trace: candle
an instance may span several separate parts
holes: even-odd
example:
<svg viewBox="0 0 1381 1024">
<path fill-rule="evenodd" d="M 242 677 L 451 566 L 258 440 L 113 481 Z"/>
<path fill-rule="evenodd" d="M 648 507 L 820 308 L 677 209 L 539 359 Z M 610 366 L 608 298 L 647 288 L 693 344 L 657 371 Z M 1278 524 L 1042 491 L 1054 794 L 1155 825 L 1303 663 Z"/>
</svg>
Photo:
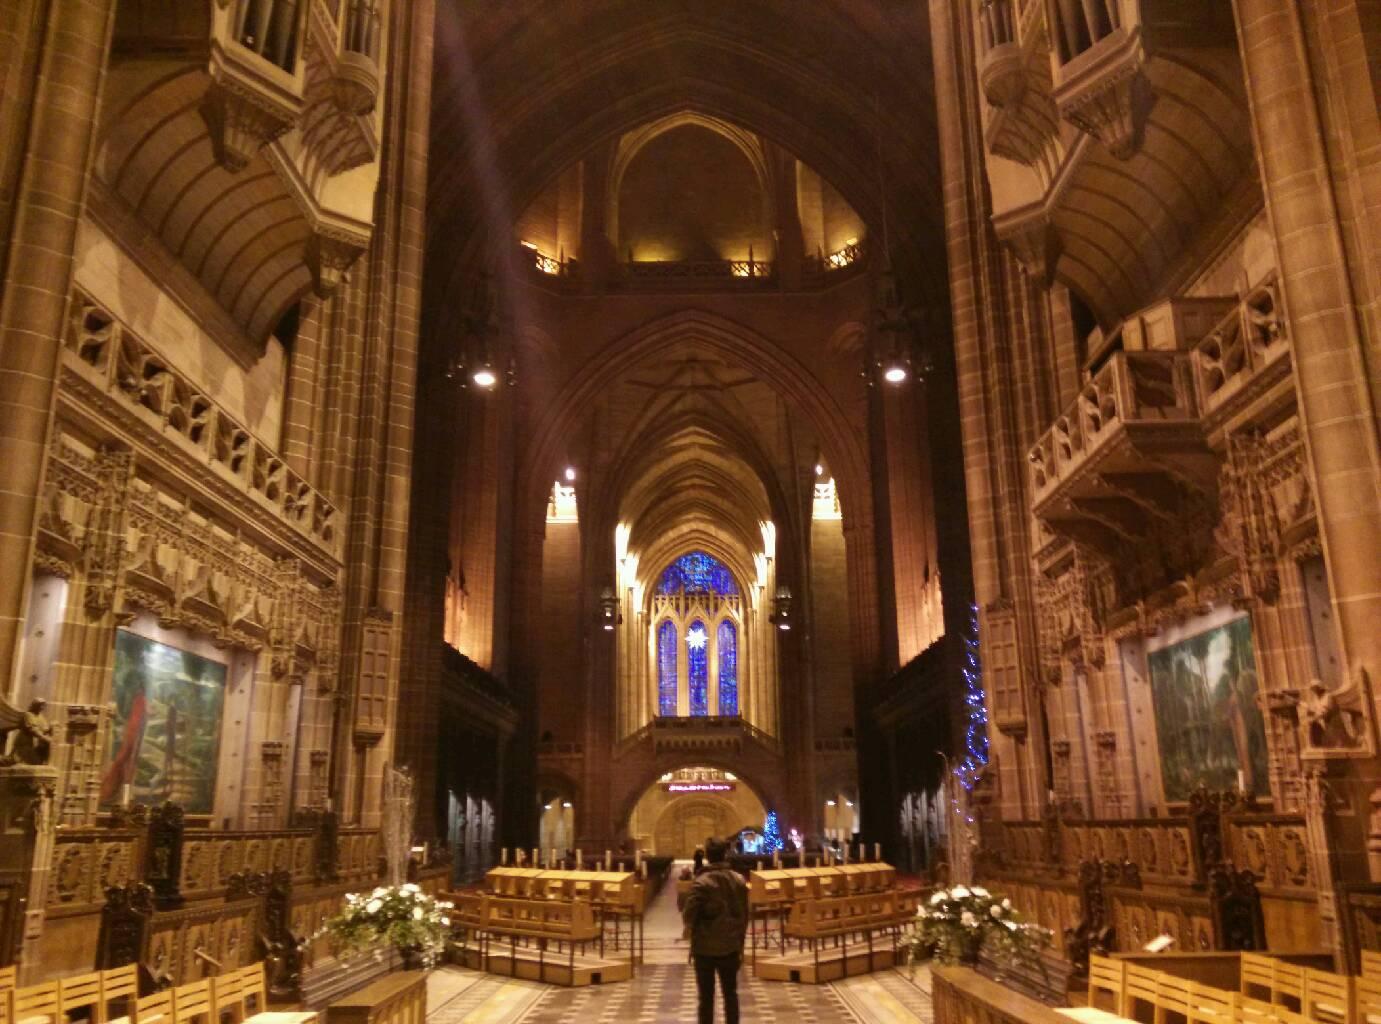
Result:
<svg viewBox="0 0 1381 1024">
<path fill-rule="evenodd" d="M 132 793 L 130 783 L 124 783 L 121 788 L 120 801 L 121 808 L 127 808 L 130 806 Z"/>
<path fill-rule="evenodd" d="M 648 877 L 648 865 L 646 861 L 639 861 L 639 873 L 645 881 Z"/>
<path fill-rule="evenodd" d="M 881 862 L 881 846 L 880 842 L 875 842 L 874 847 L 874 853 L 875 861 Z"/>
<path fill-rule="evenodd" d="M 1246 775 L 1245 771 L 1240 768 L 1237 772 L 1237 788 L 1240 793 L 1247 793 Z"/>
<path fill-rule="evenodd" d="M 583 852 L 581 849 L 577 848 L 575 852 L 575 858 L 576 870 L 578 871 L 583 869 Z"/>
<path fill-rule="evenodd" d="M 612 870 L 612 851 L 606 848 L 604 862 L 604 869 L 606 872 Z"/>
</svg>

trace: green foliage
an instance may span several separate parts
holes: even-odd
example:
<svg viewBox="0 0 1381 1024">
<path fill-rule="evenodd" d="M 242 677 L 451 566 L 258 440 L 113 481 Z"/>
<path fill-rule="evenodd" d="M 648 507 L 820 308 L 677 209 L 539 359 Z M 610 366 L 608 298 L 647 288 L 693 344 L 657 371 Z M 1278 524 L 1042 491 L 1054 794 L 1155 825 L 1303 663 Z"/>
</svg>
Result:
<svg viewBox="0 0 1381 1024">
<path fill-rule="evenodd" d="M 1013 962 L 1035 962 L 1040 950 L 1050 944 L 1052 935 L 1048 929 L 1025 921 L 1007 899 L 998 899 L 983 888 L 958 885 L 949 890 L 939 890 L 917 911 L 918 928 L 912 940 L 913 959 L 931 957 L 943 964 L 973 962 L 981 949 L 997 959 Z"/>
<path fill-rule="evenodd" d="M 348 957 L 389 943 L 400 952 L 414 952 L 426 967 L 432 966 L 443 950 L 450 928 L 448 912 L 454 904 L 435 900 L 411 883 L 395 887 L 380 887 L 368 894 L 347 894 L 343 911 L 326 921 L 320 933 L 327 936 L 336 955 Z"/>
</svg>

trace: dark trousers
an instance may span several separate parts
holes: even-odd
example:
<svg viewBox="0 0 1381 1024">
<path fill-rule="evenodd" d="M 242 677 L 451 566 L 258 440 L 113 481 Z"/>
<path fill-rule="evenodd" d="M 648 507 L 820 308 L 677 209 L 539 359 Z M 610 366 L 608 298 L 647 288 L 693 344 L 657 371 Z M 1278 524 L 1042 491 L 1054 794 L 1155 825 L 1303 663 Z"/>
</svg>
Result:
<svg viewBox="0 0 1381 1024">
<path fill-rule="evenodd" d="M 741 954 L 731 954 L 723 956 L 706 956 L 697 954 L 693 957 L 698 994 L 698 1024 L 714 1024 L 714 998 L 715 978 L 717 974 L 724 1001 L 726 1024 L 739 1024 L 739 1004 L 737 990 L 737 976 L 741 961 Z"/>
</svg>

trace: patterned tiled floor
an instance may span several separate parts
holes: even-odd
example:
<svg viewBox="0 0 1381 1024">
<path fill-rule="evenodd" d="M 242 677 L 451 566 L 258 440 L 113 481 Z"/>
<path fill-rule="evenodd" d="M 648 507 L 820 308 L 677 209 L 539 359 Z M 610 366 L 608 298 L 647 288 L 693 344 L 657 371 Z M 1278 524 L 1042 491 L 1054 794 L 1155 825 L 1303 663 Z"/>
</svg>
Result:
<svg viewBox="0 0 1381 1024">
<path fill-rule="evenodd" d="M 511 980 L 445 967 L 433 975 L 427 1024 L 641 1024 L 688 1024 L 695 1021 L 696 997 L 693 974 L 688 965 L 655 964 L 641 968 L 633 982 L 569 989 Z M 763 1024 L 932 1024 L 927 973 L 921 968 L 913 979 L 905 971 L 888 971 L 823 986 L 758 981 L 745 972 L 739 980 L 742 1020 Z M 722 1020 L 722 1003 L 716 1003 L 717 1020 Z"/>
<path fill-rule="evenodd" d="M 683 1024 L 695 1021 L 697 999 L 693 972 L 687 963 L 687 945 L 682 938 L 673 885 L 668 885 L 649 909 L 646 921 L 646 960 L 632 981 L 572 989 L 507 979 L 454 968 L 438 969 L 429 979 L 428 1024 Z M 932 1024 L 929 972 L 922 966 L 912 975 L 905 970 L 887 971 L 821 986 L 759 981 L 744 969 L 739 982 L 742 1020 L 762 1024 Z M 722 1002 L 717 1001 L 716 1020 L 723 1021 Z"/>
</svg>

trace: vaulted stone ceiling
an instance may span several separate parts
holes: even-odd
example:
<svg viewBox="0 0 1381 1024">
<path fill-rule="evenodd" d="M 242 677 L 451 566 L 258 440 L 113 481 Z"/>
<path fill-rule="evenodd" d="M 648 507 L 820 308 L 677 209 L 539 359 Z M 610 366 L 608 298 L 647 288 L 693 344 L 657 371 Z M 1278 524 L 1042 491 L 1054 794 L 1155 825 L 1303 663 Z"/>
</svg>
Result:
<svg viewBox="0 0 1381 1024">
<path fill-rule="evenodd" d="M 914 260 L 914 288 L 941 295 L 944 277 L 924 257 L 942 250 L 940 193 L 928 31 L 924 4 L 853 0 L 813 4 L 810 18 L 801 18 L 796 0 L 765 0 L 749 4 L 695 0 L 584 0 L 562 3 L 446 0 L 439 14 L 433 124 L 430 238 L 434 258 L 449 262 L 454 277 L 464 277 L 487 238 L 500 238 L 543 186 L 598 145 L 651 120 L 690 110 L 747 128 L 793 152 L 835 186 L 876 232 L 882 221 L 881 187 L 885 184 L 894 255 L 902 265 Z"/>
</svg>

